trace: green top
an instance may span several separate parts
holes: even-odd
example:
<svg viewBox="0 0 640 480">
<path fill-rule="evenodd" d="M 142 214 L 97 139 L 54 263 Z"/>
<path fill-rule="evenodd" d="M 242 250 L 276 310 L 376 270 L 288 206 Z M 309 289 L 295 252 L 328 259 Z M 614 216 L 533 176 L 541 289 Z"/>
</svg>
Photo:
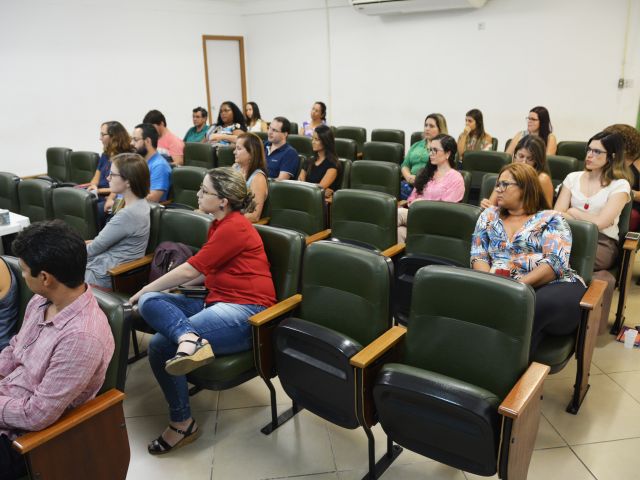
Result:
<svg viewBox="0 0 640 480">
<path fill-rule="evenodd" d="M 184 138 L 184 142 L 194 142 L 199 143 L 203 141 L 206 135 L 209 126 L 205 124 L 202 129 L 198 132 L 195 126 L 190 128 L 187 132 Z"/>
<path fill-rule="evenodd" d="M 409 169 L 411 174 L 415 175 L 427 165 L 429 157 L 429 153 L 426 146 L 426 140 L 422 140 L 417 142 L 412 145 L 407 153 L 401 166 L 403 168 L 405 167 Z"/>
</svg>

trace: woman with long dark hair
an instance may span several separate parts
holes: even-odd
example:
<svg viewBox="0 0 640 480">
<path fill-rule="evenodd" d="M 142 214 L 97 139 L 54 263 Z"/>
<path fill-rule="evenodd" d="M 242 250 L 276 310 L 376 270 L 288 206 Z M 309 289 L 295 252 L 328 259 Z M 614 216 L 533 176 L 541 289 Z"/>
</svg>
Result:
<svg viewBox="0 0 640 480">
<path fill-rule="evenodd" d="M 234 103 L 230 101 L 226 101 L 221 104 L 218 116 L 216 122 L 208 131 L 206 137 L 208 142 L 215 146 L 224 145 L 235 144 L 237 137 L 242 133 L 247 131 L 247 128 L 244 116 L 238 106 Z"/>
<path fill-rule="evenodd" d="M 492 146 L 492 136 L 485 132 L 482 112 L 477 109 L 471 109 L 466 113 L 465 120 L 465 127 L 458 139 L 458 156 L 462 159 L 466 151 L 473 150 L 491 150 Z"/>
<path fill-rule="evenodd" d="M 261 118 L 261 114 L 258 105 L 254 102 L 248 102 L 245 106 L 245 115 L 248 132 L 267 132 L 268 127 L 267 123 Z"/>
<path fill-rule="evenodd" d="M 298 176 L 298 180 L 319 184 L 325 191 L 325 198 L 331 198 L 334 191 L 338 188 L 337 181 L 340 164 L 335 149 L 335 139 L 332 130 L 327 125 L 320 125 L 315 130 L 312 137 L 312 147 L 314 151 L 314 156 L 310 160 L 307 168 L 302 170 Z"/>
<path fill-rule="evenodd" d="M 555 155 L 557 150 L 557 140 L 553 133 L 553 128 L 551 124 L 549 112 L 544 106 L 536 106 L 530 110 L 526 118 L 527 122 L 527 129 L 519 132 L 512 138 L 508 148 L 504 151 L 512 156 L 520 139 L 528 135 L 537 135 L 543 140 L 546 146 L 546 151 L 547 155 Z"/>
<path fill-rule="evenodd" d="M 326 125 L 326 116 L 327 108 L 325 103 L 318 101 L 313 104 L 310 114 L 310 121 L 304 121 L 302 126 L 299 131 L 299 134 L 309 137 L 312 137 L 315 130 L 318 126 L 322 125 Z"/>
</svg>

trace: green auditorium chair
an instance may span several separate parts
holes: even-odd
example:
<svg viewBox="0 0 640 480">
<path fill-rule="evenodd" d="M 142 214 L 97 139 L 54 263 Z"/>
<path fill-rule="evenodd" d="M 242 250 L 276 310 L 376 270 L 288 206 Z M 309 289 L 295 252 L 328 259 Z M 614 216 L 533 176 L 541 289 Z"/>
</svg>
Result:
<svg viewBox="0 0 640 480">
<path fill-rule="evenodd" d="M 303 136 L 295 134 L 291 134 L 287 136 L 287 143 L 295 149 L 299 155 L 303 155 L 306 157 L 310 157 L 314 154 L 312 146 L 312 142 L 310 137 Z"/>
<path fill-rule="evenodd" d="M 176 204 L 185 206 L 191 209 L 198 209 L 197 193 L 207 172 L 206 168 L 194 166 L 179 166 L 172 169 L 172 185 L 173 195 L 172 197 L 173 203 L 167 206 L 170 207 Z"/>
<path fill-rule="evenodd" d="M 363 159 L 368 160 L 385 161 L 400 164 L 402 163 L 404 155 L 404 148 L 400 145 L 396 143 L 372 141 L 370 142 L 365 142 L 363 148 Z"/>
<path fill-rule="evenodd" d="M 18 186 L 20 182 L 20 178 L 15 174 L 7 172 L 0 172 L 0 209 L 5 209 L 15 213 L 19 213 L 20 209 L 18 190 Z"/>
<path fill-rule="evenodd" d="M 206 169 L 211 169 L 215 167 L 214 158 L 214 150 L 211 144 L 207 143 L 186 142 L 184 149 L 184 166 L 194 167 L 198 167 Z"/>
<path fill-rule="evenodd" d="M 416 131 L 411 134 L 410 141 L 410 145 L 412 145 L 424 139 L 424 131 L 422 130 L 420 131 Z"/>
<path fill-rule="evenodd" d="M 478 191 L 481 186 L 483 177 L 485 173 L 498 173 L 502 167 L 511 162 L 511 156 L 503 152 L 483 151 L 469 151 L 465 153 L 462 163 L 462 169 L 471 172 L 472 176 L 471 187 L 472 191 Z"/>
<path fill-rule="evenodd" d="M 69 155 L 69 163 L 68 178 L 70 183 L 77 184 L 88 184 L 94 176 L 98 165 L 99 156 L 96 152 L 82 151 L 72 151 Z"/>
<path fill-rule="evenodd" d="M 52 204 L 53 218 L 60 219 L 69 225 L 85 240 L 92 240 L 98 233 L 98 229 L 97 200 L 96 196 L 84 189 L 69 187 L 62 187 L 53 189 L 52 194 Z"/>
<path fill-rule="evenodd" d="M 387 193 L 398 199 L 400 191 L 400 166 L 394 163 L 365 160 L 360 160 L 352 163 L 350 182 L 350 188 L 355 189 L 378 191 Z"/>
<path fill-rule="evenodd" d="M 348 126 L 342 126 L 336 127 L 335 136 L 337 138 L 348 138 L 356 141 L 358 155 L 362 152 L 364 144 L 367 140 L 367 136 L 366 129 L 362 127 Z"/>
<path fill-rule="evenodd" d="M 229 167 L 235 163 L 234 146 L 218 146 L 216 150 L 216 167 Z"/>
<path fill-rule="evenodd" d="M 396 280 L 394 295 L 394 315 L 397 323 L 404 325 L 408 323 L 412 291 L 415 274 L 422 267 L 433 264 L 441 264 L 470 268 L 471 237 L 482 210 L 476 206 L 460 203 L 432 201 L 420 201 L 413 204 L 409 209 L 407 221 L 407 235 L 405 243 L 404 255 L 398 259 L 395 270 Z"/>
<path fill-rule="evenodd" d="M 389 298 L 392 281 L 392 261 L 373 250 L 333 241 L 322 241 L 308 245 L 304 256 L 301 295 L 287 307 L 293 313 L 275 328 L 274 339 L 276 369 L 281 385 L 293 402 L 293 413 L 304 408 L 326 420 L 346 429 L 363 428 L 368 439 L 369 463 L 369 475 L 381 474 L 400 452 L 398 448 L 388 451 L 376 467 L 375 462 L 375 440 L 370 428 L 377 423 L 371 404 L 368 383 L 380 366 L 376 365 L 366 371 L 353 367 L 349 361 L 361 350 L 390 328 L 392 323 Z"/>
<path fill-rule="evenodd" d="M 339 158 L 340 165 L 341 167 L 338 173 L 337 183 L 340 189 L 350 188 L 350 183 L 349 185 L 352 164 L 351 160 L 343 158 Z"/>
<path fill-rule="evenodd" d="M 26 179 L 19 182 L 18 187 L 18 193 L 20 210 L 19 211 L 20 215 L 28 217 L 32 223 L 53 218 L 52 201 L 52 192 L 54 189 L 51 182 L 41 179 Z"/>
<path fill-rule="evenodd" d="M 65 413 L 59 420 L 46 429 L 21 435 L 13 443 L 13 448 L 25 456 L 29 474 L 26 479 L 79 480 L 89 478 L 103 480 L 125 480 L 130 458 L 129 443 L 124 416 L 123 407 L 130 325 L 131 307 L 110 294 L 94 289 L 93 293 L 109 322 L 115 343 L 114 353 L 106 373 L 104 383 L 97 397 L 78 407 Z M 32 295 L 23 278 L 17 257 L 3 257 L 14 273 L 19 283 L 20 313 L 19 318 L 22 322 L 27 303 Z M 110 447 L 105 449 L 105 441 Z M 69 455 L 70 450 L 77 454 Z"/>
<path fill-rule="evenodd" d="M 335 138 L 336 152 L 339 157 L 348 159 L 354 162 L 357 158 L 357 153 L 358 149 L 357 144 L 354 140 L 346 138 Z"/>
<path fill-rule="evenodd" d="M 47 176 L 57 183 L 62 183 L 70 181 L 69 177 L 70 171 L 70 155 L 72 151 L 71 149 L 63 147 L 51 147 L 46 150 Z"/>
<path fill-rule="evenodd" d="M 460 170 L 460 172 L 463 177 L 465 189 L 464 195 L 462 201 L 461 199 L 461 203 L 468 203 L 470 195 L 471 185 L 471 181 L 472 177 L 471 173 L 465 170 Z"/>
<path fill-rule="evenodd" d="M 251 132 L 254 133 L 260 138 L 264 145 L 268 140 L 268 133 L 266 132 Z"/>
<path fill-rule="evenodd" d="M 498 147 L 498 143 L 499 143 L 498 139 L 496 137 L 492 137 L 492 145 L 491 150 L 493 151 L 497 151 Z"/>
<path fill-rule="evenodd" d="M 569 156 L 553 155 L 546 155 L 547 162 L 551 175 L 552 182 L 555 189 L 560 183 L 562 183 L 568 174 L 580 169 L 579 163 L 577 159 Z"/>
<path fill-rule="evenodd" d="M 403 130 L 395 129 L 373 129 L 371 133 L 371 141 L 388 142 L 400 144 L 404 151 L 405 141 L 405 133 Z"/>
<path fill-rule="evenodd" d="M 586 155 L 587 142 L 579 141 L 560 141 L 557 146 L 557 150 L 556 155 L 567 156 L 575 158 L 580 162 L 581 166 L 583 166 Z"/>
<path fill-rule="evenodd" d="M 409 328 L 396 327 L 385 334 L 376 344 L 364 349 L 351 363 L 356 368 L 362 368 L 386 353 L 395 358 L 383 365 L 373 383 L 374 404 L 381 425 L 390 440 L 409 450 L 454 468 L 480 476 L 497 476 L 504 479 L 526 479 L 539 425 L 543 385 L 550 367 L 537 363 L 529 364 L 529 350 L 534 312 L 535 294 L 531 286 L 493 275 L 460 268 L 434 265 L 421 269 L 416 276 Z"/>
<path fill-rule="evenodd" d="M 296 134 L 296 136 L 299 132 L 299 127 L 297 122 L 292 122 L 291 120 L 290 125 L 290 131 L 289 135 Z"/>
<path fill-rule="evenodd" d="M 495 189 L 495 185 L 498 179 L 498 173 L 487 173 L 483 176 L 480 189 L 479 196 L 479 201 L 482 201 L 482 199 L 489 199 Z"/>
</svg>

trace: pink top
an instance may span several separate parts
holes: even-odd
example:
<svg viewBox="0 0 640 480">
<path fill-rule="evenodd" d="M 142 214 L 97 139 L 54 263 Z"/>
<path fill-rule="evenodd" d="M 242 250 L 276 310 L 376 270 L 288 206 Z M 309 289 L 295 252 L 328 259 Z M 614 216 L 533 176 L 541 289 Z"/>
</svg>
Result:
<svg viewBox="0 0 640 480">
<path fill-rule="evenodd" d="M 183 156 L 184 146 L 184 142 L 168 130 L 158 140 L 158 151 L 162 154 L 167 154 L 172 157 L 179 156 Z"/>
<path fill-rule="evenodd" d="M 48 299 L 36 294 L 30 301 L 26 310 L 22 327 L 0 355 L 0 435 L 5 434 L 13 441 L 22 431 L 38 431 L 50 426 L 69 408 L 79 406 L 95 396 L 104 383 L 106 371 L 114 351 L 114 342 L 109 324 L 92 293 L 88 286 L 86 292 L 52 318 L 45 322 L 45 313 L 49 304 Z"/>
<path fill-rule="evenodd" d="M 415 187 L 406 201 L 409 206 L 414 200 L 429 200 L 455 202 L 460 202 L 464 195 L 465 189 L 464 180 L 461 174 L 456 169 L 451 169 L 441 178 L 437 180 L 433 177 L 424 188 L 422 194 L 418 194 Z"/>
</svg>

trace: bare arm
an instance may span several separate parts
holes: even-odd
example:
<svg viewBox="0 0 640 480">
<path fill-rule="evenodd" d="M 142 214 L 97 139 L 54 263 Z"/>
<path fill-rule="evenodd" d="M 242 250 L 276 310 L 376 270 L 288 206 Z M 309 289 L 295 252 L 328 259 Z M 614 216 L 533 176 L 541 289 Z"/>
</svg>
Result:
<svg viewBox="0 0 640 480">
<path fill-rule="evenodd" d="M 319 185 L 324 189 L 328 189 L 333 183 L 336 180 L 337 176 L 337 169 L 335 168 L 329 168 L 326 172 L 322 179 L 320 180 Z"/>
<path fill-rule="evenodd" d="M 604 208 L 597 214 L 592 214 L 584 212 L 576 208 L 569 208 L 568 213 L 572 218 L 589 221 L 596 224 L 600 232 L 612 225 L 619 216 L 625 205 L 629 200 L 629 195 L 623 192 L 619 192 L 610 196 Z"/>
<path fill-rule="evenodd" d="M 277 180 L 287 180 L 291 179 L 292 175 L 290 173 L 283 171 L 281 171 L 276 179 Z"/>
<path fill-rule="evenodd" d="M 486 272 L 490 272 L 490 265 L 486 262 L 482 260 L 475 260 L 472 265 L 472 269 L 477 271 Z"/>
<path fill-rule="evenodd" d="M 514 154 L 515 148 L 517 144 L 521 138 L 522 132 L 518 132 L 512 139 L 508 147 L 505 151 L 506 154 L 512 155 Z"/>
<path fill-rule="evenodd" d="M 164 194 L 164 190 L 151 190 L 146 199 L 151 202 L 160 202 Z"/>
<path fill-rule="evenodd" d="M 547 155 L 556 155 L 557 149 L 557 141 L 555 135 L 551 134 L 550 133 L 547 139 L 547 146 L 546 151 Z"/>
<path fill-rule="evenodd" d="M 132 305 L 138 302 L 139 298 L 145 293 L 152 292 L 161 291 L 169 289 L 185 283 L 190 282 L 200 277 L 201 273 L 188 263 L 186 262 L 173 269 L 153 282 L 145 286 L 130 298 L 130 302 Z"/>
<path fill-rule="evenodd" d="M 298 181 L 306 181 L 306 171 L 303 169 L 301 169 L 301 170 L 298 177 Z"/>
<path fill-rule="evenodd" d="M 415 180 L 415 176 L 411 174 L 410 169 L 407 167 L 402 167 L 401 170 L 402 175 L 405 180 L 406 181 L 411 184 L 414 184 Z"/>
<path fill-rule="evenodd" d="M 553 194 L 554 190 L 552 181 L 550 177 L 545 173 L 541 173 L 539 176 L 539 180 L 542 188 L 543 194 L 549 206 L 553 205 Z"/>
<path fill-rule="evenodd" d="M 96 171 L 90 182 L 89 181 L 90 185 L 87 188 L 88 191 L 96 190 L 98 189 L 98 185 L 100 178 L 100 174 L 101 174 L 99 170 L 96 170 Z"/>
<path fill-rule="evenodd" d="M 538 287 L 546 284 L 556 279 L 556 275 L 554 271 L 549 264 L 541 264 L 536 267 L 528 273 L 520 278 L 519 281 L 522 283 L 530 285 L 533 287 Z"/>
<path fill-rule="evenodd" d="M 564 213 L 568 211 L 570 207 L 571 197 L 571 189 L 563 187 L 560 191 L 559 195 L 554 206 L 554 210 Z M 569 214 L 568 218 L 572 218 Z M 567 215 L 564 216 L 567 217 Z"/>
<path fill-rule="evenodd" d="M 172 156 L 172 160 L 175 165 L 183 165 L 184 163 L 184 155 L 174 155 L 176 156 Z"/>
<path fill-rule="evenodd" d="M 484 209 L 497 205 L 497 193 L 494 188 L 491 194 L 489 199 L 482 199 L 480 205 L 480 206 Z"/>
<path fill-rule="evenodd" d="M 247 219 L 253 223 L 257 222 L 262 216 L 263 207 L 267 197 L 268 191 L 268 186 L 267 181 L 264 175 L 258 174 L 253 179 L 251 185 L 251 189 L 254 194 L 255 208 L 253 212 L 243 214 Z"/>
</svg>

